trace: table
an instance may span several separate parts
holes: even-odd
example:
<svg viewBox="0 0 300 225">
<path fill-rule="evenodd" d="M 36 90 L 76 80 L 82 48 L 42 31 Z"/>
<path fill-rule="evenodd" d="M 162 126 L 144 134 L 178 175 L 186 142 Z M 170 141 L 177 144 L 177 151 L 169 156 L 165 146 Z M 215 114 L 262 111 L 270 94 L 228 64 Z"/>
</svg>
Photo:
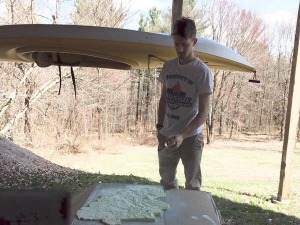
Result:
<svg viewBox="0 0 300 225">
<path fill-rule="evenodd" d="M 221 225 L 219 212 L 216 207 L 212 197 L 211 197 L 210 193 L 201 191 L 179 190 L 174 189 L 166 191 L 165 201 L 169 204 L 170 208 L 164 212 L 162 216 L 156 218 L 156 222 L 146 222 L 130 221 L 122 222 L 122 225 Z M 108 184 L 98 184 L 94 189 L 83 205 L 84 206 L 88 206 L 92 202 L 101 197 L 101 192 L 106 189 L 117 190 L 131 186 L 147 187 L 148 185 L 118 184 L 106 183 Z M 73 219 L 72 225 L 105 225 L 99 221 L 85 221 L 77 219 Z"/>
</svg>

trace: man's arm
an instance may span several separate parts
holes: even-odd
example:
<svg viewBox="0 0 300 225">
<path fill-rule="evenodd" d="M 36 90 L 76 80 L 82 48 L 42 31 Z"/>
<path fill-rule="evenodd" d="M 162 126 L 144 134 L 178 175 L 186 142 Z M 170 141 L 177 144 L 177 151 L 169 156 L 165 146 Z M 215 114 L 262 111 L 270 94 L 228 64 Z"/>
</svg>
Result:
<svg viewBox="0 0 300 225">
<path fill-rule="evenodd" d="M 164 125 L 163 124 L 164 119 L 166 112 L 166 85 L 162 85 L 161 96 L 159 101 L 158 112 L 158 124 Z"/>
</svg>

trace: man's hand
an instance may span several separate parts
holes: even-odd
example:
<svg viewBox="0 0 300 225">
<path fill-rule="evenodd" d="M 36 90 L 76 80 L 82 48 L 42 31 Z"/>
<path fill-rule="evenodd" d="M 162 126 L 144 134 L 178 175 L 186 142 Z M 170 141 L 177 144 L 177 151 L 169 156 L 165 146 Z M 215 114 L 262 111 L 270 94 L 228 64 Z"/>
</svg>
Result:
<svg viewBox="0 0 300 225">
<path fill-rule="evenodd" d="M 174 147 L 176 149 L 180 147 L 184 139 L 184 138 L 183 134 L 177 134 L 177 135 L 170 137 L 167 141 L 167 146 L 170 147 Z"/>
</svg>

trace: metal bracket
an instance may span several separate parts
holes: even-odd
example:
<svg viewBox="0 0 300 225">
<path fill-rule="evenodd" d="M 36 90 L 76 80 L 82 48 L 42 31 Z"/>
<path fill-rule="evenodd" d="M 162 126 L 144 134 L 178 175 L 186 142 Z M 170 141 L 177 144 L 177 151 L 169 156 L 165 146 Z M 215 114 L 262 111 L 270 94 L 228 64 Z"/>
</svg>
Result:
<svg viewBox="0 0 300 225">
<path fill-rule="evenodd" d="M 252 79 L 249 79 L 249 82 L 254 83 L 260 83 L 260 80 L 257 80 L 256 73 L 256 71 L 255 71 Z"/>
</svg>

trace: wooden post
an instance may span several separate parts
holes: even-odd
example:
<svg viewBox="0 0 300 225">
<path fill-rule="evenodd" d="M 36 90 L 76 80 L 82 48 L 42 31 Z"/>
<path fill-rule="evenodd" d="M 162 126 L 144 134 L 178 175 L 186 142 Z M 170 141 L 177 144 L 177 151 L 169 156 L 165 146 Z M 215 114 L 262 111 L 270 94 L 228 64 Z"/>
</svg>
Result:
<svg viewBox="0 0 300 225">
<path fill-rule="evenodd" d="M 290 190 L 290 185 L 293 155 L 297 138 L 297 133 L 299 117 L 300 103 L 299 99 L 300 93 L 300 60 L 298 57 L 299 43 L 300 21 L 300 16 L 299 12 L 300 8 L 300 4 L 299 2 L 298 16 L 296 28 L 292 66 L 290 81 L 288 101 L 285 129 L 283 148 L 281 164 L 280 175 L 280 179 L 278 192 L 277 199 L 279 201 L 289 200 Z"/>
<path fill-rule="evenodd" d="M 184 0 L 173 0 L 172 9 L 172 14 L 171 29 L 171 33 L 172 33 L 174 22 L 175 24 L 175 21 L 181 17 L 182 17 L 183 1 Z"/>
</svg>

